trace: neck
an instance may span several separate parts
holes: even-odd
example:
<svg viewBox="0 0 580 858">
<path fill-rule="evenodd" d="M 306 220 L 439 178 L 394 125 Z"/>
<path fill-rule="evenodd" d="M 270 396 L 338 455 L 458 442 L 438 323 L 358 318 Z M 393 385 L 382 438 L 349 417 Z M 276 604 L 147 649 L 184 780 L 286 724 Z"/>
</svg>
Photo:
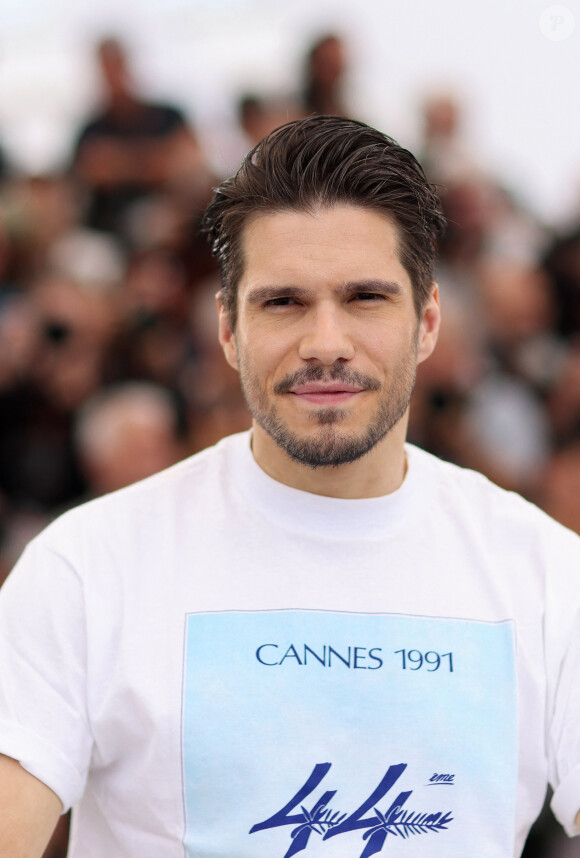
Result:
<svg viewBox="0 0 580 858">
<path fill-rule="evenodd" d="M 380 497 L 396 491 L 402 484 L 406 471 L 406 458 L 404 448 L 408 420 L 405 416 L 368 454 L 354 462 L 337 466 L 309 467 L 293 460 L 257 423 L 253 425 L 252 449 L 255 460 L 265 473 L 274 479 L 293 488 L 315 494 L 345 499 L 354 499 Z"/>
</svg>

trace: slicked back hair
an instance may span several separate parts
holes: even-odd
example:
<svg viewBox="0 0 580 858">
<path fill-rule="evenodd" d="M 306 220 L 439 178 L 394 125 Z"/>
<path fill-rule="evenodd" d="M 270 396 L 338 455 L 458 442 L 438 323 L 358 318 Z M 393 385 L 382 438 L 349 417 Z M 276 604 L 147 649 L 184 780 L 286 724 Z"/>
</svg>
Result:
<svg viewBox="0 0 580 858">
<path fill-rule="evenodd" d="M 413 287 L 415 307 L 418 315 L 431 293 L 437 239 L 444 229 L 444 220 L 437 195 L 413 155 L 385 134 L 360 122 L 344 118 L 318 115 L 286 124 L 274 130 L 246 155 L 236 175 L 225 180 L 216 190 L 203 218 L 202 228 L 208 237 L 219 265 L 222 279 L 222 300 L 233 331 L 237 321 L 237 289 L 244 270 L 243 229 L 254 217 L 288 210 L 312 213 L 318 209 L 342 205 L 355 205 L 384 214 L 397 227 L 400 261 L 409 275 Z"/>
</svg>

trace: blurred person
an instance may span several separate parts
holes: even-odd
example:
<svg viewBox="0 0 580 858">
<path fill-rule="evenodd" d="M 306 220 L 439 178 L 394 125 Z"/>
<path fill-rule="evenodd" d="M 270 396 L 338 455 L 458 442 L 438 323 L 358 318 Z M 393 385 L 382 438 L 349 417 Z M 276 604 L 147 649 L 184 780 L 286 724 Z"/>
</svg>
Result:
<svg viewBox="0 0 580 858">
<path fill-rule="evenodd" d="M 190 316 L 191 297 L 188 273 L 182 260 L 173 253 L 162 248 L 148 248 L 134 253 L 130 256 L 119 296 L 120 301 L 121 323 L 113 351 L 116 376 L 123 377 L 149 379 L 174 388 L 183 368 L 196 348 L 191 335 Z"/>
<path fill-rule="evenodd" d="M 11 184 L 9 199 L 18 221 L 21 230 L 28 240 L 29 247 L 39 258 L 40 268 L 44 262 L 45 255 L 55 239 L 77 223 L 79 214 L 79 203 L 76 188 L 67 178 L 59 175 L 25 175 L 20 177 Z"/>
<path fill-rule="evenodd" d="M 309 47 L 304 66 L 304 73 L 305 79 L 302 97 L 303 109 L 307 115 L 313 113 L 335 115 L 346 115 L 343 94 L 343 86 L 347 63 L 345 46 L 342 39 L 337 34 L 328 34 L 319 38 Z"/>
<path fill-rule="evenodd" d="M 189 306 L 189 295 L 186 271 L 179 257 L 163 247 L 149 247 L 133 253 L 129 258 L 123 286 L 122 301 L 124 313 L 130 316 L 141 313 L 162 315 L 179 323 L 187 317 Z"/>
<path fill-rule="evenodd" d="M 107 378 L 110 347 L 117 329 L 118 317 L 115 289 L 105 289 L 102 284 L 79 283 L 60 275 L 46 274 L 31 285 L 28 293 L 20 299 L 18 310 L 12 317 L 4 314 L 4 322 L 11 322 L 10 338 L 5 341 L 10 358 L 2 363 L 7 374 L 4 389 L 0 391 L 0 485 L 14 509 L 30 514 L 50 515 L 83 492 L 85 483 L 79 471 L 72 440 L 72 429 L 76 410 Z"/>
<path fill-rule="evenodd" d="M 219 185 L 203 223 L 221 268 L 218 334 L 228 364 L 239 374 L 253 427 L 153 477 L 71 511 L 35 540 L 2 589 L 0 600 L 0 800 L 12 824 L 0 826 L 5 852 L 38 856 L 62 808 L 74 805 L 71 856 L 220 856 L 289 856 L 309 851 L 328 856 L 380 854 L 389 835 L 400 835 L 401 852 L 449 858 L 519 856 L 530 826 L 541 809 L 548 780 L 554 785 L 553 806 L 569 834 L 580 833 L 580 686 L 580 539 L 530 504 L 484 479 L 405 443 L 415 372 L 436 347 L 440 316 L 438 288 L 433 278 L 436 242 L 443 225 L 439 201 L 413 156 L 383 134 L 359 122 L 317 115 L 279 128 L 250 153 L 235 176 Z"/>
<path fill-rule="evenodd" d="M 495 177 L 486 173 L 465 142 L 464 131 L 466 122 L 465 107 L 457 96 L 450 92 L 437 92 L 427 96 L 422 107 L 423 137 L 420 145 L 421 161 L 429 179 L 438 186 L 448 224 L 448 228 L 440 246 L 441 259 L 451 266 L 468 271 L 488 253 L 528 264 L 534 262 L 546 239 L 544 230 L 538 222 Z"/>
<path fill-rule="evenodd" d="M 448 227 L 440 242 L 440 251 L 442 263 L 467 279 L 471 277 L 474 269 L 482 259 L 486 251 L 490 228 L 490 219 L 494 211 L 494 189 L 488 182 L 480 177 L 466 177 L 446 187 L 441 194 L 442 204 Z"/>
<path fill-rule="evenodd" d="M 467 432 L 476 454 L 480 457 L 479 469 L 503 488 L 520 493 L 527 498 L 536 498 L 544 467 L 550 454 L 550 428 L 542 403 L 526 383 L 510 374 L 491 369 L 472 390 L 465 409 L 465 421 Z"/>
<path fill-rule="evenodd" d="M 4 149 L 2 145 L 0 145 L 0 182 L 5 179 L 9 172 L 9 166 L 6 158 L 4 153 Z"/>
<path fill-rule="evenodd" d="M 464 110 L 456 96 L 448 92 L 430 94 L 425 100 L 422 107 L 423 138 L 420 149 L 421 161 L 430 180 L 447 188 L 477 175 L 479 170 L 472 153 L 466 146 L 462 138 L 464 118 Z"/>
<path fill-rule="evenodd" d="M 443 317 L 436 350 L 431 359 L 419 368 L 411 409 L 409 436 L 412 441 L 437 456 L 461 466 L 478 470 L 502 487 L 529 496 L 534 495 L 548 451 L 548 424 L 539 402 L 526 383 L 505 377 L 492 362 L 481 308 L 476 312 L 471 302 L 459 297 L 455 290 L 448 291 L 441 282 Z"/>
<path fill-rule="evenodd" d="M 126 218 L 135 204 L 169 184 L 178 183 L 190 186 L 193 194 L 201 193 L 201 204 L 206 201 L 210 179 L 195 134 L 179 109 L 172 105 L 147 102 L 135 92 L 125 48 L 116 38 L 106 38 L 97 47 L 97 57 L 104 89 L 104 108 L 89 120 L 78 136 L 73 157 L 73 174 L 88 194 L 87 224 L 100 230 L 111 231 L 127 239 Z"/>
<path fill-rule="evenodd" d="M 78 229 L 69 231 L 56 240 L 48 253 L 46 269 L 64 278 L 80 284 L 86 289 L 96 292 L 107 292 L 117 288 L 123 276 L 125 265 L 125 259 L 117 243 L 110 237 L 92 230 Z"/>
<path fill-rule="evenodd" d="M 409 427 L 409 438 L 418 445 L 441 458 L 466 466 L 471 465 L 470 456 L 474 450 L 473 440 L 466 435 L 465 412 L 471 388 L 481 376 L 485 365 L 484 342 L 482 333 L 473 323 L 473 310 L 470 304 L 456 294 L 455 290 L 448 290 L 444 281 L 440 281 L 442 316 L 436 349 L 430 359 L 419 367 L 413 396 Z"/>
<path fill-rule="evenodd" d="M 486 253 L 493 258 L 505 259 L 520 264 L 536 267 L 545 250 L 550 237 L 549 231 L 533 212 L 523 205 L 509 189 L 495 182 L 492 186 L 488 211 L 488 226 L 486 244 Z"/>
<path fill-rule="evenodd" d="M 72 412 L 79 406 L 100 386 L 106 375 L 109 347 L 117 331 L 119 320 L 118 294 L 113 284 L 82 282 L 56 274 L 48 274 L 35 281 L 32 293 L 41 331 L 41 340 L 34 370 L 34 379 L 36 384 L 57 409 Z"/>
<path fill-rule="evenodd" d="M 48 263 L 48 257 L 56 241 L 63 235 L 77 227 L 79 215 L 79 202 L 74 184 L 66 178 L 58 175 L 20 175 L 14 177 L 4 191 L 3 200 L 4 219 L 13 255 L 13 285 L 20 290 L 26 287 L 27 283 L 45 271 Z"/>
<path fill-rule="evenodd" d="M 199 231 L 201 212 L 198 208 L 198 202 L 194 202 L 187 189 L 181 194 L 177 188 L 168 188 L 144 199 L 133 207 L 126 221 L 126 233 L 130 247 L 129 258 L 129 266 L 133 257 L 163 255 L 173 258 L 176 264 L 182 267 L 187 279 L 188 292 L 194 293 L 200 281 L 204 280 L 207 275 L 216 271 L 215 263 Z"/>
<path fill-rule="evenodd" d="M 15 454 L 22 449 L 22 437 L 27 427 L 18 420 L 23 415 L 17 404 L 22 402 L 22 392 L 30 375 L 37 352 L 37 320 L 28 295 L 15 293 L 9 293 L 0 304 L 0 580 L 1 584 L 27 544 L 51 519 L 34 503 L 25 503 L 28 498 L 18 497 L 21 488 L 18 470 L 21 461 Z"/>
<path fill-rule="evenodd" d="M 514 205 L 508 205 L 506 195 L 491 181 L 481 177 L 453 184 L 443 195 L 443 209 L 449 221 L 447 233 L 440 245 L 442 261 L 438 274 L 451 293 L 468 305 L 469 326 L 475 318 L 480 337 L 481 372 L 462 401 L 455 439 L 465 458 L 452 460 L 480 471 L 506 489 L 514 490 L 531 499 L 536 497 L 552 438 L 545 400 L 559 372 L 563 356 L 563 344 L 556 330 L 556 309 L 551 284 L 536 262 L 544 237 L 541 228 Z M 438 412 L 434 427 L 442 420 L 448 431 L 447 438 L 453 442 L 453 420 Z"/>
<path fill-rule="evenodd" d="M 30 375 L 37 352 L 37 317 L 34 304 L 30 297 L 24 293 L 9 293 L 0 304 L 0 393 L 12 389 Z"/>
<path fill-rule="evenodd" d="M 10 498 L 4 498 L 0 504 L 0 587 L 22 554 L 27 544 L 43 530 L 47 527 L 54 517 L 37 507 L 15 505 Z"/>
<path fill-rule="evenodd" d="M 238 115 L 239 123 L 247 139 L 250 148 L 256 145 L 269 131 L 273 130 L 267 106 L 264 99 L 253 94 L 246 94 L 241 96 L 238 102 Z"/>
<path fill-rule="evenodd" d="M 0 200 L 0 312 L 6 299 L 14 293 L 22 291 L 21 271 L 24 267 L 23 263 L 21 245 L 18 240 L 18 236 L 14 234 L 13 214 L 5 200 Z"/>
<path fill-rule="evenodd" d="M 562 357 L 562 347 L 554 331 L 555 309 L 547 278 L 538 267 L 507 259 L 485 256 L 477 268 L 476 285 L 479 301 L 480 318 L 484 331 L 487 360 L 484 370 L 471 388 L 466 411 L 466 423 L 475 447 L 487 463 L 483 469 L 486 474 L 504 487 L 517 491 L 527 497 L 536 497 L 545 464 L 550 453 L 552 436 L 544 399 L 558 373 Z"/>
<path fill-rule="evenodd" d="M 215 324 L 215 295 L 219 288 L 219 277 L 210 277 L 200 285 L 191 307 L 191 320 L 193 339 L 196 345 L 195 358 L 189 362 L 182 375 L 180 388 L 186 400 L 190 419 L 189 436 L 192 452 L 197 452 L 218 442 L 221 438 L 250 428 L 251 418 L 241 391 L 237 373 L 224 359 Z"/>
<path fill-rule="evenodd" d="M 266 135 L 285 122 L 298 118 L 299 109 L 297 104 L 288 99 L 268 98 L 247 92 L 239 98 L 237 108 L 238 120 L 246 139 L 247 149 L 252 148 Z"/>
<path fill-rule="evenodd" d="M 448 92 L 438 92 L 427 96 L 422 107 L 423 137 L 420 147 L 420 158 L 429 179 L 438 186 L 449 222 L 449 228 L 444 239 L 444 246 L 458 254 L 462 244 L 477 258 L 478 249 L 525 263 L 535 262 L 539 250 L 545 242 L 544 230 L 537 221 L 494 176 L 487 175 L 465 142 L 466 109 L 456 94 Z"/>
<path fill-rule="evenodd" d="M 543 266 L 549 277 L 553 287 L 557 301 L 558 313 L 557 323 L 559 332 L 567 339 L 577 338 L 580 334 L 580 228 L 576 228 L 564 236 L 557 236 L 547 250 L 543 260 Z"/>
<path fill-rule="evenodd" d="M 543 270 L 535 264 L 529 264 L 488 254 L 477 268 L 477 289 L 483 321 L 487 330 L 488 344 L 497 362 L 503 367 L 529 382 L 536 391 L 543 393 L 551 388 L 559 371 L 565 348 L 556 330 L 556 303 L 551 285 Z"/>
<path fill-rule="evenodd" d="M 577 438 L 566 445 L 558 449 L 547 463 L 543 483 L 543 494 L 541 500 L 542 507 L 554 518 L 580 535 L 580 431 Z"/>
<path fill-rule="evenodd" d="M 34 387 L 33 378 L 38 359 L 40 334 L 38 317 L 32 297 L 24 293 L 12 293 L 0 307 L 0 583 L 8 573 L 26 545 L 50 520 L 49 508 L 79 490 L 79 481 L 61 422 L 49 418 Z"/>
<path fill-rule="evenodd" d="M 558 446 L 565 445 L 580 436 L 580 339 L 572 342 L 564 354 L 561 363 L 559 372 L 548 394 L 547 401 L 547 411 L 551 425 L 553 438 Z"/>
<path fill-rule="evenodd" d="M 103 388 L 84 404 L 76 420 L 75 440 L 81 466 L 87 478 L 91 495 L 95 497 L 122 488 L 175 464 L 184 455 L 179 440 L 178 416 L 175 403 L 170 393 L 161 386 L 148 382 L 126 382 L 115 386 Z"/>
<path fill-rule="evenodd" d="M 57 175 L 22 176 L 12 181 L 4 197 L 6 227 L 9 232 L 14 258 L 10 267 L 13 278 L 12 290 L 20 291 L 27 290 L 31 283 L 50 272 L 57 273 L 96 288 L 101 283 L 104 287 L 119 282 L 124 263 L 122 250 L 115 238 L 84 226 L 80 223 L 81 207 L 78 189 L 69 177 Z M 2 259 L 0 248 L 0 268 Z"/>
<path fill-rule="evenodd" d="M 33 306 L 18 308 L 18 314 L 6 313 L 2 322 L 9 325 L 3 344 L 6 349 L 5 357 L 0 354 L 2 365 L 0 373 L 3 377 L 0 392 L 0 486 L 12 508 L 42 514 L 64 502 L 67 497 L 78 493 L 80 480 L 69 443 L 70 414 L 55 406 L 37 383 L 40 355 L 45 352 L 45 333 Z"/>
</svg>

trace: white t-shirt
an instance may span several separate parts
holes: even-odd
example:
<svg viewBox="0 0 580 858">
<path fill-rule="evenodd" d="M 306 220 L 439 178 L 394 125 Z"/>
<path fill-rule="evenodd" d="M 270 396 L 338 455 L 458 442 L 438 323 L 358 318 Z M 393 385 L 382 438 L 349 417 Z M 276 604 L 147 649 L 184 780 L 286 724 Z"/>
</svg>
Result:
<svg viewBox="0 0 580 858">
<path fill-rule="evenodd" d="M 272 480 L 254 463 L 247 433 L 232 437 L 159 475 L 67 513 L 33 541 L 0 593 L 0 752 L 18 759 L 74 810 L 70 854 L 76 858 L 286 858 L 364 858 L 379 853 L 410 858 L 509 858 L 520 855 L 527 832 L 542 806 L 548 778 L 555 788 L 554 810 L 570 834 L 580 805 L 580 539 L 516 496 L 500 490 L 479 475 L 442 462 L 410 445 L 408 473 L 400 490 L 379 499 L 344 500 L 303 493 Z"/>
</svg>

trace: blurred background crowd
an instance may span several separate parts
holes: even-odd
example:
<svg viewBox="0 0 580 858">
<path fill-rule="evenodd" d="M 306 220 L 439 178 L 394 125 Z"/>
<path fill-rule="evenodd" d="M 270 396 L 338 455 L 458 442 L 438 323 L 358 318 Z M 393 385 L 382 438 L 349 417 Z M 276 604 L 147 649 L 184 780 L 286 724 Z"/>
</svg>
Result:
<svg viewBox="0 0 580 858">
<path fill-rule="evenodd" d="M 77 503 L 130 484 L 250 424 L 236 376 L 223 359 L 217 340 L 214 296 L 220 285 L 215 264 L 198 232 L 200 215 L 220 177 L 195 125 L 178 104 L 153 101 L 134 84 L 130 52 L 121 39 L 107 36 L 94 47 L 101 100 L 70 140 L 70 157 L 62 170 L 32 174 L 14 166 L 6 152 L 0 159 L 0 583 L 28 540 L 55 516 Z M 446 459 L 481 471 L 503 487 L 516 490 L 580 534 L 580 200 L 577 218 L 555 225 L 540 218 L 474 156 L 464 140 L 464 104 L 450 91 L 428 96 L 420 107 L 417 155 L 439 190 L 449 226 L 441 245 L 438 274 L 444 318 L 435 355 L 420 368 L 412 409 L 410 440 Z M 240 156 L 267 132 L 285 121 L 316 112 L 362 117 L 344 95 L 349 52 L 344 37 L 328 32 L 304 47 L 302 76 L 293 90 L 274 98 L 260 90 L 238 93 L 236 143 Z M 557 833 L 547 813 L 528 843 L 525 858 L 579 856 L 580 849 Z M 65 855 L 66 821 L 46 853 L 52 858 Z"/>
</svg>

